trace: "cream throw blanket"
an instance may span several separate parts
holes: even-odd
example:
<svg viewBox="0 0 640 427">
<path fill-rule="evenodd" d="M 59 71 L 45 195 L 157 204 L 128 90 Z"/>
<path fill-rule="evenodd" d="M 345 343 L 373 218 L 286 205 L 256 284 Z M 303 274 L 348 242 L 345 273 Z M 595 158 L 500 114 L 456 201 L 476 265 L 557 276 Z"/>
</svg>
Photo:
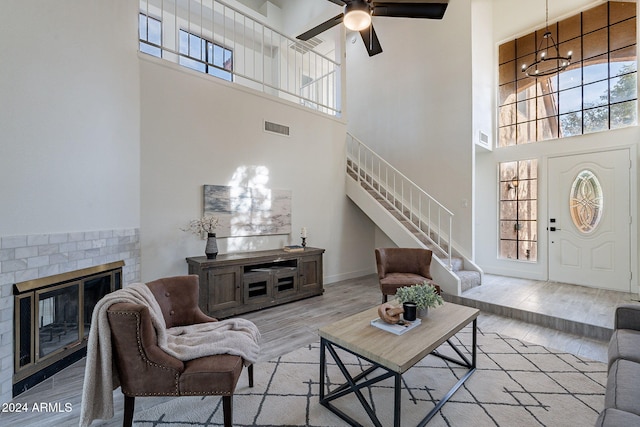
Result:
<svg viewBox="0 0 640 427">
<path fill-rule="evenodd" d="M 125 288 L 108 294 L 99 301 L 94 308 L 88 342 L 80 419 L 79 426 L 89 426 L 94 419 L 108 419 L 113 417 L 113 391 L 119 384 L 113 364 L 110 327 L 107 317 L 107 308 L 114 304 L 124 302 L 144 305 L 149 307 L 152 322 L 157 334 L 159 347 L 169 354 L 183 361 L 216 354 L 231 354 L 241 356 L 248 365 L 256 362 L 258 354 L 260 334 L 256 326 L 248 320 L 239 318 L 172 328 L 167 329 L 160 307 L 150 289 L 143 283 L 135 283 Z"/>
</svg>

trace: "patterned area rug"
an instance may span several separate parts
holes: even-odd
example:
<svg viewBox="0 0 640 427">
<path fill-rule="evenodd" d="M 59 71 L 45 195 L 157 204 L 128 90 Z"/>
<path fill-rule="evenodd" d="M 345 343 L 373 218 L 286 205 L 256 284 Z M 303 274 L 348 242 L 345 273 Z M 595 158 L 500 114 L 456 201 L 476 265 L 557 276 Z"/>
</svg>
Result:
<svg viewBox="0 0 640 427">
<path fill-rule="evenodd" d="M 427 426 L 538 426 L 561 427 L 594 425 L 599 411 L 603 408 L 607 365 L 492 333 L 484 333 L 478 330 L 477 370 L 429 422 Z M 308 426 L 312 427 L 343 426 L 347 424 L 319 403 L 319 343 L 314 343 L 272 361 L 255 365 L 255 388 L 248 388 L 246 371 L 241 377 L 234 399 L 234 426 Z M 434 356 L 428 356 L 403 375 L 402 408 L 402 426 L 416 426 L 463 374 L 465 369 Z M 146 410 L 137 412 L 133 424 L 138 427 L 163 426 L 222 426 L 221 398 L 215 397 L 183 397 L 173 399 Z M 363 391 L 384 426 L 393 426 L 393 379 L 389 378 Z M 354 395 L 349 395 L 336 400 L 334 404 L 365 426 L 373 425 Z M 368 364 L 344 352 L 339 352 L 353 375 L 366 369 Z M 332 390 L 345 381 L 337 366 L 330 364 L 327 375 Z M 465 328 L 452 341 L 465 348 L 468 355 L 471 341 L 471 328 Z M 455 355 L 449 346 L 445 344 L 438 349 L 442 354 Z M 333 362 L 328 353 L 327 361 Z"/>
</svg>

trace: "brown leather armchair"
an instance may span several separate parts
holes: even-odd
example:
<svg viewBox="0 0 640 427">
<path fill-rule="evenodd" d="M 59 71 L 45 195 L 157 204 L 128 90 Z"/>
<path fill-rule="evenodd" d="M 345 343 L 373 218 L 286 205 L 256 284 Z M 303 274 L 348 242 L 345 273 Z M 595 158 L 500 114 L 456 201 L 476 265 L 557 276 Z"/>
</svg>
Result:
<svg viewBox="0 0 640 427">
<path fill-rule="evenodd" d="M 440 287 L 433 282 L 430 272 L 430 267 L 432 256 L 432 251 L 427 249 L 415 248 L 376 248 L 375 252 L 379 283 L 382 294 L 382 303 L 387 302 L 388 295 L 394 295 L 397 289 L 404 286 L 408 286 L 421 283 L 427 281 L 435 286 L 439 295 L 440 293 Z"/>
<path fill-rule="evenodd" d="M 129 303 L 115 303 L 108 308 L 107 315 L 111 331 L 114 362 L 124 398 L 124 415 L 123 426 L 132 426 L 136 396 L 178 396 L 201 395 L 222 395 L 223 404 L 224 426 L 232 427 L 233 412 L 232 400 L 236 385 L 243 368 L 244 360 L 239 356 L 226 354 L 203 357 L 183 362 L 164 352 L 158 345 L 156 332 L 152 324 L 148 306 Z M 161 308 L 167 328 L 205 322 L 217 321 L 202 312 L 198 306 L 198 276 L 192 275 L 161 279 L 145 284 L 150 288 Z M 249 386 L 253 388 L 253 365 L 248 365 Z"/>
</svg>

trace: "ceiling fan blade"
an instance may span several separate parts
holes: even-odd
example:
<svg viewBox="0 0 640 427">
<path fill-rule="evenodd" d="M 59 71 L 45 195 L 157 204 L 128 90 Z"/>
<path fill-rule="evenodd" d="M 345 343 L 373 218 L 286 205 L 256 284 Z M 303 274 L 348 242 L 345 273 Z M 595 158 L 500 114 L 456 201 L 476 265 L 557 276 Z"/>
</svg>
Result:
<svg viewBox="0 0 640 427">
<path fill-rule="evenodd" d="M 436 2 L 425 2 L 421 3 L 415 2 L 372 2 L 372 16 L 396 17 L 434 19 L 442 19 L 447 8 L 448 4 L 448 0 L 444 0 Z"/>
<path fill-rule="evenodd" d="M 316 36 L 342 22 L 343 20 L 344 14 L 342 13 L 330 19 L 307 31 L 297 36 L 297 40 L 298 39 L 305 41 L 310 39 L 315 36 Z"/>
<path fill-rule="evenodd" d="M 370 25 L 369 27 L 361 31 L 360 32 L 363 41 L 367 49 L 368 54 L 370 57 L 380 53 L 383 51 L 373 25 Z"/>
<path fill-rule="evenodd" d="M 338 5 L 343 6 L 347 3 L 346 2 L 341 0 L 327 0 L 333 3 Z"/>
</svg>

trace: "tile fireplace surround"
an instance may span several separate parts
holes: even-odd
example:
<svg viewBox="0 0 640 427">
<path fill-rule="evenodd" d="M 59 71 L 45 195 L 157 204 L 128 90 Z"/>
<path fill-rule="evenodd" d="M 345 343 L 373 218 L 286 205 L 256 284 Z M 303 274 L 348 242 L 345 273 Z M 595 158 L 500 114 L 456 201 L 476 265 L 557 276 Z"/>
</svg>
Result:
<svg viewBox="0 0 640 427">
<path fill-rule="evenodd" d="M 139 229 L 109 230 L 0 237 L 0 403 L 8 402 L 12 399 L 14 306 L 13 285 L 16 283 L 73 271 L 121 260 L 125 262 L 123 269 L 123 285 L 140 281 L 140 252 Z"/>
</svg>

